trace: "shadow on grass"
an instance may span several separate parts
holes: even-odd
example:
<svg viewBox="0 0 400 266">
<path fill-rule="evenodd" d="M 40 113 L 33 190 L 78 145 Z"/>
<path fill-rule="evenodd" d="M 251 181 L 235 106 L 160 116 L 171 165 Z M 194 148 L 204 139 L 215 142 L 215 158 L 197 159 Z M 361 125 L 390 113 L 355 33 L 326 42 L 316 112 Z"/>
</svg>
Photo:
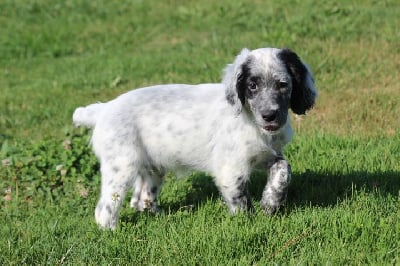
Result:
<svg viewBox="0 0 400 266">
<path fill-rule="evenodd" d="M 329 206 L 336 205 L 338 201 L 351 197 L 355 191 L 376 192 L 383 194 L 390 194 L 394 196 L 398 195 L 400 188 L 400 173 L 394 172 L 377 172 L 373 173 L 363 172 L 353 172 L 344 175 L 339 173 L 335 174 L 308 171 L 300 174 L 293 173 L 292 180 L 289 188 L 288 199 L 289 204 L 319 206 Z M 171 210 L 182 208 L 182 206 L 192 205 L 196 206 L 208 200 L 212 199 L 216 200 L 220 198 L 220 194 L 215 186 L 211 177 L 203 174 L 195 174 L 190 179 L 193 189 L 185 195 L 185 202 L 177 202 L 168 206 Z M 252 177 L 249 187 L 250 193 L 254 201 L 261 201 L 262 192 L 266 183 L 266 175 L 257 171 Z"/>
<path fill-rule="evenodd" d="M 364 191 L 368 193 L 378 193 L 384 196 L 389 195 L 395 196 L 399 195 L 400 187 L 400 173 L 392 171 L 380 172 L 376 172 L 372 173 L 359 171 L 351 172 L 348 174 L 342 174 L 322 173 L 309 171 L 298 175 L 294 174 L 290 188 L 288 198 L 289 204 L 319 206 L 333 206 L 342 200 L 351 198 L 355 194 L 354 191 Z"/>
<path fill-rule="evenodd" d="M 351 198 L 355 191 L 364 191 L 368 193 L 379 193 L 383 195 L 389 194 L 395 196 L 399 195 L 400 187 L 400 180 L 399 173 L 395 172 L 378 172 L 374 173 L 360 172 L 354 172 L 344 175 L 339 174 L 323 173 L 309 171 L 304 173 L 298 174 L 294 173 L 292 177 L 292 182 L 289 187 L 288 204 L 289 209 L 295 206 L 333 206 L 345 199 Z M 201 173 L 196 173 L 188 178 L 177 180 L 171 180 L 164 186 L 160 201 L 162 212 L 171 213 L 175 213 L 182 210 L 195 210 L 208 201 L 220 201 L 220 194 L 211 177 Z M 266 181 L 266 175 L 261 172 L 257 172 L 252 176 L 249 188 L 253 202 L 260 201 L 261 197 Z M 142 213 L 133 211 L 128 215 L 123 215 L 122 221 L 135 223 Z M 143 215 L 152 216 L 151 212 Z"/>
<path fill-rule="evenodd" d="M 179 211 L 186 210 L 194 211 L 208 201 L 215 201 L 220 200 L 220 194 L 213 181 L 212 177 L 202 173 L 195 173 L 190 176 L 180 179 L 167 177 L 167 179 L 164 183 L 160 196 L 159 201 L 161 213 L 175 213 Z M 131 223 L 136 224 L 143 216 L 154 216 L 158 215 L 148 212 L 139 212 L 128 207 L 122 209 L 120 220 L 124 223 Z M 128 195 L 129 200 L 131 195 Z"/>
<path fill-rule="evenodd" d="M 293 173 L 291 182 L 288 193 L 288 206 L 293 205 L 300 206 L 304 205 L 311 206 L 333 206 L 345 199 L 351 198 L 355 191 L 363 190 L 368 193 L 375 192 L 373 193 L 389 194 L 395 196 L 399 195 L 400 185 L 400 173 L 394 172 L 378 172 L 372 173 L 355 171 L 348 174 L 306 171 L 300 174 Z M 250 185 L 250 190 L 253 200 L 257 201 L 261 200 L 262 192 L 266 182 L 266 176 L 256 172 L 252 177 L 252 181 Z"/>
<path fill-rule="evenodd" d="M 207 175 L 203 173 L 193 173 L 189 178 L 174 180 L 173 179 L 171 183 L 179 184 L 174 187 L 175 191 L 170 192 L 170 188 L 167 183 L 163 188 L 160 200 L 161 207 L 164 211 L 175 212 L 179 210 L 189 209 L 193 210 L 204 204 L 208 201 L 215 201 L 220 200 L 220 193 L 215 185 L 212 177 Z M 169 197 L 167 196 L 173 194 Z"/>
</svg>

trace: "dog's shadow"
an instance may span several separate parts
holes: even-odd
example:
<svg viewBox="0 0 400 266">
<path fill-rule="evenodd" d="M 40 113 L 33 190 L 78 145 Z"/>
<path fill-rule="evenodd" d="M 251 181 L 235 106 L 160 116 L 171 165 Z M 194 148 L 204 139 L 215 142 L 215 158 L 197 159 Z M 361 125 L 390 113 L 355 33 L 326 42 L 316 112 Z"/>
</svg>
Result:
<svg viewBox="0 0 400 266">
<path fill-rule="evenodd" d="M 343 201 L 354 197 L 358 195 L 360 191 L 367 193 L 378 193 L 384 196 L 388 195 L 397 196 L 400 190 L 400 173 L 392 171 L 378 172 L 374 172 L 354 171 L 347 174 L 335 173 L 330 173 L 307 171 L 298 175 L 294 175 L 292 183 L 289 189 L 288 204 L 299 206 L 305 205 L 312 206 L 321 206 L 323 207 L 334 206 Z"/>
<path fill-rule="evenodd" d="M 372 173 L 357 171 L 346 174 L 307 171 L 303 173 L 293 173 L 288 195 L 286 206 L 289 210 L 297 207 L 306 206 L 316 206 L 323 207 L 334 206 L 346 199 L 350 199 L 356 195 L 358 191 L 363 191 L 367 193 L 379 193 L 383 195 L 390 195 L 397 196 L 400 190 L 400 174 L 397 172 L 376 172 Z M 221 196 L 211 177 L 201 173 L 194 173 L 189 178 L 181 179 L 167 178 L 160 197 L 160 202 L 162 213 L 175 213 L 184 210 L 194 211 L 209 201 L 221 201 Z M 266 183 L 266 174 L 261 172 L 255 172 L 251 178 L 249 189 L 253 202 L 261 200 L 262 193 Z M 137 211 L 133 214 L 125 215 L 121 217 L 122 221 L 129 222 L 135 222 L 140 215 Z"/>
<path fill-rule="evenodd" d="M 367 193 L 379 193 L 383 195 L 391 194 L 389 195 L 397 196 L 400 190 L 400 173 L 389 171 L 368 173 L 370 172 L 355 171 L 347 174 L 322 172 L 307 171 L 303 173 L 293 173 L 291 183 L 289 187 L 287 206 L 323 206 L 321 207 L 333 206 L 346 199 L 351 199 L 359 191 L 363 191 Z M 195 173 L 186 182 L 190 183 L 190 190 L 182 194 L 181 200 L 165 202 L 162 207 L 174 212 L 184 208 L 188 208 L 195 209 L 210 200 L 220 200 L 220 194 L 215 186 L 211 177 L 200 173 Z M 261 172 L 255 172 L 252 176 L 249 185 L 249 190 L 252 197 L 253 201 L 260 201 L 267 178 L 266 174 Z"/>
</svg>

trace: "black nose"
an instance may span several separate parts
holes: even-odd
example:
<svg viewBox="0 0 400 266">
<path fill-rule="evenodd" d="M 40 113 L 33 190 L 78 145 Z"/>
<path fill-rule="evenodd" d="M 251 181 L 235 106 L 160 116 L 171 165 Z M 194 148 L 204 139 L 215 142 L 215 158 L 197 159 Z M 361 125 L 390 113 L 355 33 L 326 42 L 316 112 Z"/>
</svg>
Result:
<svg viewBox="0 0 400 266">
<path fill-rule="evenodd" d="M 277 113 L 277 111 L 271 111 L 264 113 L 262 116 L 263 119 L 267 122 L 271 122 L 275 120 L 277 116 L 278 111 Z"/>
</svg>

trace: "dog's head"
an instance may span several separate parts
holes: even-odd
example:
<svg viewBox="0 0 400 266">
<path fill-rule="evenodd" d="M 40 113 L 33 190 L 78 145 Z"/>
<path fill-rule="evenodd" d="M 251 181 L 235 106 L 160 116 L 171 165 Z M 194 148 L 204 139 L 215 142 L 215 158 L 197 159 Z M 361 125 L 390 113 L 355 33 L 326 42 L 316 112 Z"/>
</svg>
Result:
<svg viewBox="0 0 400 266">
<path fill-rule="evenodd" d="M 251 112 L 257 124 L 267 133 L 272 133 L 277 132 L 280 128 L 286 124 L 289 107 L 295 114 L 305 114 L 305 112 L 313 107 L 317 93 L 311 72 L 295 53 L 288 49 L 263 48 L 251 51 L 244 48 L 236 58 L 233 64 L 227 66 L 223 82 L 226 87 L 226 98 L 229 103 L 234 106 L 238 114 L 244 110 Z"/>
</svg>

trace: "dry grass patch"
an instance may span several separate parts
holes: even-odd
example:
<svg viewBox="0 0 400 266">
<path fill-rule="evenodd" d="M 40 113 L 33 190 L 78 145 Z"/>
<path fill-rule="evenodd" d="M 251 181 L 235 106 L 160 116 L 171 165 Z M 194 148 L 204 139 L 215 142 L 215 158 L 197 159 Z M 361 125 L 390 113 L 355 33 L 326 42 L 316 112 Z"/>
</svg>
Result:
<svg viewBox="0 0 400 266">
<path fill-rule="evenodd" d="M 395 96 L 399 94 L 391 87 L 387 88 L 373 87 L 375 88 L 352 90 L 342 90 L 339 95 L 327 92 L 321 94 L 318 100 L 318 104 L 314 110 L 306 117 L 295 117 L 294 124 L 298 132 L 316 131 L 319 130 L 338 135 L 376 136 L 378 135 L 393 136 L 399 128 L 399 120 L 398 115 L 400 111 L 400 103 Z"/>
<path fill-rule="evenodd" d="M 310 112 L 308 116 L 294 119 L 294 124 L 299 132 L 321 131 L 339 135 L 375 136 L 379 135 L 392 136 L 399 130 L 400 122 L 398 114 L 400 113 L 400 93 L 398 85 L 400 81 L 398 74 L 400 70 L 400 56 L 399 49 L 394 43 L 361 40 L 356 42 L 331 44 L 325 48 L 326 57 L 316 68 L 316 80 L 319 91 L 316 108 Z"/>
</svg>

